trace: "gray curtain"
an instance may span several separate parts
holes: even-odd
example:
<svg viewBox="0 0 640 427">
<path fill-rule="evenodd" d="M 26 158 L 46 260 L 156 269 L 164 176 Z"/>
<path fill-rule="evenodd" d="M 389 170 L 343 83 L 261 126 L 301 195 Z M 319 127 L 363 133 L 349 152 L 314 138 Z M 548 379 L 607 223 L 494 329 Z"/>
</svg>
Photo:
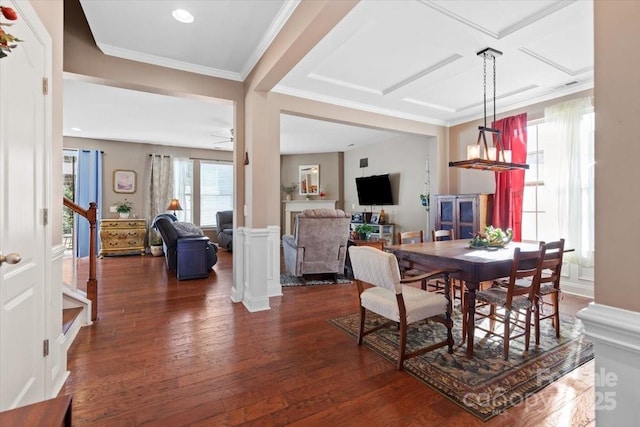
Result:
<svg viewBox="0 0 640 427">
<path fill-rule="evenodd" d="M 161 155 L 150 155 L 149 175 L 150 179 L 149 186 L 148 216 L 149 225 L 155 216 L 166 211 L 173 196 L 173 162 L 171 156 Z"/>
</svg>

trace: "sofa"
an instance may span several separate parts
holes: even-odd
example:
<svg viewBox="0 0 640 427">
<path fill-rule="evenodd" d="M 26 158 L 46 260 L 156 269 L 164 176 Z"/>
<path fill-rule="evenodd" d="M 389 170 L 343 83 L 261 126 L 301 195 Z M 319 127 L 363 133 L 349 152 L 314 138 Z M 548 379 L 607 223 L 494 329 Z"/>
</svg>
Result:
<svg viewBox="0 0 640 427">
<path fill-rule="evenodd" d="M 152 227 L 158 230 L 162 236 L 165 259 L 167 269 L 176 271 L 177 280 L 182 280 L 208 277 L 210 271 L 217 261 L 217 246 L 211 243 L 199 228 L 190 223 L 178 222 L 171 214 L 160 214 L 152 221 Z"/>
<path fill-rule="evenodd" d="M 232 251 L 233 235 L 233 213 L 232 209 L 227 211 L 220 211 L 216 213 L 217 241 L 219 246 L 231 252 Z"/>
<path fill-rule="evenodd" d="M 285 267 L 288 273 L 299 277 L 308 274 L 321 274 L 330 273 L 336 275 L 343 274 L 348 240 L 350 231 L 350 217 L 344 211 L 337 209 L 308 209 L 296 215 L 293 235 L 283 235 L 283 248 Z"/>
</svg>

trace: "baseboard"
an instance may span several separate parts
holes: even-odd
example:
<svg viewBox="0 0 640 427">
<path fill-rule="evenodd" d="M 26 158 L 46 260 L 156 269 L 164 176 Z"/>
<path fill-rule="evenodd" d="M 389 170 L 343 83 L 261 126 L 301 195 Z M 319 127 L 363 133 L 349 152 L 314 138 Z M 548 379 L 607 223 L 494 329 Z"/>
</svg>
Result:
<svg viewBox="0 0 640 427">
<path fill-rule="evenodd" d="M 595 364 L 595 393 L 596 421 L 597 425 L 636 425 L 640 416 L 640 390 L 637 386 L 640 382 L 640 313 L 595 303 L 591 303 L 588 307 L 580 311 L 577 315 L 583 322 L 585 326 L 585 335 L 594 342 Z"/>
</svg>

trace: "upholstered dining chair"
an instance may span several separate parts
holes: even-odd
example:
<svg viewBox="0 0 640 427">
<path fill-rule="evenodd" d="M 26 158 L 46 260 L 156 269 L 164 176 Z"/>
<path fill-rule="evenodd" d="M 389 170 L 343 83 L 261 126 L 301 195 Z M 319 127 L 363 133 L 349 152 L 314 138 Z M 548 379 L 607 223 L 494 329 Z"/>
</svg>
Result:
<svg viewBox="0 0 640 427">
<path fill-rule="evenodd" d="M 537 250 L 529 251 L 521 251 L 520 248 L 515 248 L 510 276 L 506 287 L 497 285 L 485 290 L 478 291 L 475 298 L 478 303 L 487 305 L 491 308 L 488 313 L 481 311 L 476 311 L 476 318 L 479 322 L 489 317 L 490 323 L 489 328 L 477 324 L 475 328 L 485 331 L 488 335 L 501 336 L 503 341 L 503 356 L 506 361 L 509 355 L 510 340 L 525 336 L 525 351 L 529 350 L 531 322 L 531 316 L 535 308 L 545 254 L 545 247 L 543 243 Z M 495 322 L 502 323 L 502 332 L 495 332 Z M 525 314 L 524 323 L 518 321 L 518 316 L 523 310 Z M 512 329 L 521 331 L 512 335 Z M 504 313 L 498 312 L 499 307 Z M 512 314 L 517 315 L 512 318 Z"/>
<path fill-rule="evenodd" d="M 350 246 L 349 252 L 360 301 L 360 323 L 357 342 L 360 346 L 365 336 L 389 325 L 399 324 L 400 331 L 397 369 L 402 371 L 405 360 L 436 349 L 441 347 L 448 346 L 448 352 L 453 353 L 453 345 L 451 311 L 451 303 L 448 295 L 435 294 L 406 284 L 410 282 L 422 280 L 422 276 L 401 279 L 397 260 L 394 255 L 369 246 Z M 406 352 L 408 325 L 426 319 L 430 319 L 444 324 L 447 329 L 447 338 L 411 352 Z M 365 331 L 365 318 L 368 310 L 390 320 Z M 446 270 L 439 270 L 433 274 L 446 274 Z M 372 285 L 365 288 L 365 284 Z"/>
</svg>

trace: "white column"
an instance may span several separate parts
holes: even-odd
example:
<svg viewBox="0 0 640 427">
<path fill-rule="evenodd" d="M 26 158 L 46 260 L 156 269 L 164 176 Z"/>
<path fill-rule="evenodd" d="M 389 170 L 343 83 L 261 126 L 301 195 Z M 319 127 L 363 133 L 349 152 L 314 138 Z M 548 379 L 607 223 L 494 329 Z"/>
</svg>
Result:
<svg viewBox="0 0 640 427">
<path fill-rule="evenodd" d="M 268 261 L 270 248 L 269 241 L 270 230 L 266 229 L 252 229 L 240 227 L 234 230 L 234 282 L 231 294 L 232 301 L 237 302 L 241 301 L 250 312 L 265 310 L 269 309 L 268 289 L 269 265 Z M 279 227 L 275 227 L 275 232 L 279 234 Z"/>
<path fill-rule="evenodd" d="M 269 297 L 278 296 L 282 296 L 282 287 L 280 281 L 280 226 L 267 226 L 268 234 L 268 261 L 267 259 L 269 271 L 267 278 L 268 282 L 267 284 L 268 294 Z"/>
<path fill-rule="evenodd" d="M 616 425 L 625 426 L 636 425 L 640 419 L 640 389 L 638 385 L 640 381 L 640 313 L 595 303 L 591 303 L 588 307 L 580 311 L 577 315 L 585 324 L 585 336 L 594 342 L 595 362 L 595 391 L 596 425 L 611 426 Z"/>
</svg>

